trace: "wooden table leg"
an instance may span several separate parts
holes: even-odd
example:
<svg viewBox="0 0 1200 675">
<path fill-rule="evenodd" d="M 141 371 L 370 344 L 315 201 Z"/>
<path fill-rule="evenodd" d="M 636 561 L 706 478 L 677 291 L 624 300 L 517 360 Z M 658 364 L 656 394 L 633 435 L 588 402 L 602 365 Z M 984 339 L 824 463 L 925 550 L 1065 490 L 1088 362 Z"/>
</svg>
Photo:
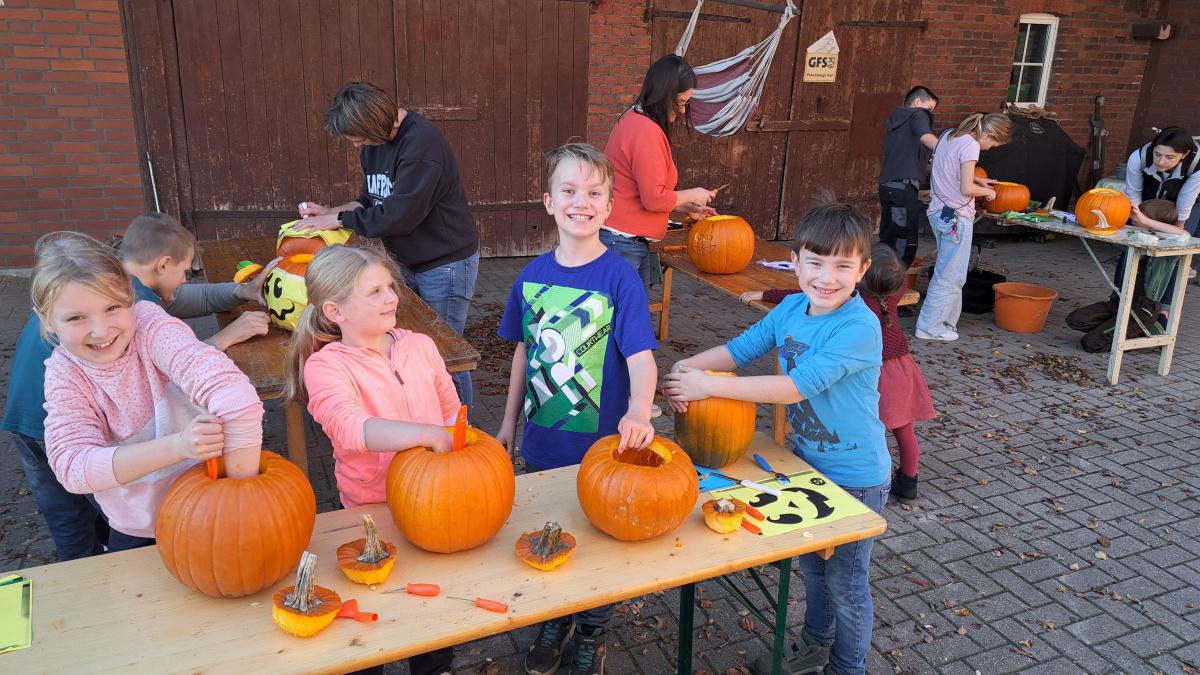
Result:
<svg viewBox="0 0 1200 675">
<path fill-rule="evenodd" d="M 1188 281 L 1187 275 L 1191 267 L 1191 253 L 1178 257 L 1177 268 L 1175 272 L 1175 285 L 1170 302 L 1170 312 L 1168 317 L 1166 331 L 1170 341 L 1164 346 L 1160 355 L 1158 374 L 1164 376 L 1169 373 L 1177 338 L 1177 333 L 1180 322 L 1186 285 Z"/>
<path fill-rule="evenodd" d="M 673 268 L 666 266 L 663 272 L 662 291 L 662 296 L 660 306 L 660 315 L 658 324 L 657 339 L 664 342 L 667 339 L 669 327 L 669 319 L 673 277 Z"/>
<path fill-rule="evenodd" d="M 778 563 L 779 570 L 778 587 L 775 609 L 774 634 L 771 675 L 780 675 L 783 656 L 787 648 L 786 643 L 786 638 L 790 589 L 790 582 L 792 558 L 785 558 Z"/>
<path fill-rule="evenodd" d="M 304 426 L 303 410 L 297 401 L 288 401 L 284 405 L 288 458 L 299 467 L 307 478 L 309 475 L 306 436 Z"/>
<path fill-rule="evenodd" d="M 1142 256 L 1141 250 L 1129 245 L 1126 249 L 1124 276 L 1114 330 L 1108 370 L 1108 379 L 1110 384 L 1115 385 L 1118 381 L 1121 364 L 1125 347 L 1125 337 L 1130 316 L 1139 262 Z"/>
</svg>

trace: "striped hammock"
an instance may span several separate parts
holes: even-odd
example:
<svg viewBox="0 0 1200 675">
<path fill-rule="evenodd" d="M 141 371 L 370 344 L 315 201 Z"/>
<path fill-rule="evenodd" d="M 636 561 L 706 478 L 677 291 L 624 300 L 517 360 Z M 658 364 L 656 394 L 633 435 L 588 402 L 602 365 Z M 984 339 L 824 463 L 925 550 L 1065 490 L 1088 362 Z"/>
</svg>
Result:
<svg viewBox="0 0 1200 675">
<path fill-rule="evenodd" d="M 712 136 L 729 136 L 743 129 L 758 106 L 774 55 L 785 27 L 798 13 L 793 0 L 787 0 L 787 5 L 776 29 L 762 41 L 728 58 L 693 68 L 698 78 L 689 110 L 689 121 L 696 130 Z M 674 52 L 678 56 L 684 56 L 696 27 L 704 0 L 697 0 L 696 6 Z"/>
</svg>

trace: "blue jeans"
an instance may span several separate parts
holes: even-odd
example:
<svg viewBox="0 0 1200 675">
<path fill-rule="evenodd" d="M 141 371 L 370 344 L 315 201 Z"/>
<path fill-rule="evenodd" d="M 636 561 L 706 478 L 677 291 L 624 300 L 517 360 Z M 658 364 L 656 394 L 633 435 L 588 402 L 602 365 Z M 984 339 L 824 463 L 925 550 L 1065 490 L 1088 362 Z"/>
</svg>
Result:
<svg viewBox="0 0 1200 675">
<path fill-rule="evenodd" d="M 799 567 L 804 572 L 806 593 L 805 630 L 817 641 L 831 648 L 829 663 L 839 675 L 857 675 L 865 672 L 873 625 L 873 605 L 869 582 L 869 571 L 873 539 L 863 540 L 838 546 L 829 560 L 823 560 L 816 552 L 798 557 Z M 845 488 L 846 492 L 880 514 L 890 493 L 890 480 L 880 485 L 868 488 Z"/>
<path fill-rule="evenodd" d="M 462 335 L 465 330 L 469 308 L 474 295 L 479 269 L 480 254 L 476 252 L 468 258 L 436 267 L 419 273 L 403 267 L 406 285 L 414 291 L 456 332 Z M 460 371 L 452 374 L 460 400 L 470 408 L 473 402 L 471 371 Z"/>
<path fill-rule="evenodd" d="M 661 269 L 654 269 L 658 257 L 652 255 L 646 243 L 633 238 L 621 236 L 607 230 L 601 229 L 599 233 L 599 238 L 602 243 L 627 262 L 637 271 L 647 290 L 661 277 Z"/>
<path fill-rule="evenodd" d="M 62 486 L 49 465 L 42 440 L 12 432 L 10 436 L 19 456 L 27 484 L 46 522 L 60 561 L 72 560 L 101 554 L 109 535 L 109 527 L 99 508 L 91 496 L 71 493 Z"/>
<path fill-rule="evenodd" d="M 958 242 L 950 234 L 950 224 L 942 221 L 937 212 L 930 212 L 929 219 L 937 244 L 937 255 L 935 265 L 916 325 L 917 330 L 938 337 L 957 332 L 957 324 L 962 310 L 962 290 L 966 280 L 969 266 L 973 233 L 973 219 L 960 215 L 956 217 L 958 228 Z"/>
</svg>

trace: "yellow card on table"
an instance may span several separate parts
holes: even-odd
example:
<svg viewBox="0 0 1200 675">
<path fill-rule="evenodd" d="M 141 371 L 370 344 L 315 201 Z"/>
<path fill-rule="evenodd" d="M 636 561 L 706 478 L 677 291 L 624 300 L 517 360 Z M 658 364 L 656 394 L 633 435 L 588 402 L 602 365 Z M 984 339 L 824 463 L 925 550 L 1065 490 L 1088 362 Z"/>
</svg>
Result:
<svg viewBox="0 0 1200 675">
<path fill-rule="evenodd" d="M 32 602 L 32 581 L 16 574 L 11 574 L 0 579 L 0 654 L 30 647 L 32 639 L 32 624 L 31 620 Z"/>
<path fill-rule="evenodd" d="M 780 490 L 781 498 L 751 488 L 740 486 L 713 491 L 714 498 L 735 498 L 745 502 L 762 513 L 763 521 L 746 516 L 748 521 L 761 528 L 761 536 L 766 537 L 806 529 L 856 515 L 867 513 L 871 510 L 813 469 L 789 475 L 790 484 L 780 484 L 777 479 L 760 481 L 761 485 Z"/>
</svg>

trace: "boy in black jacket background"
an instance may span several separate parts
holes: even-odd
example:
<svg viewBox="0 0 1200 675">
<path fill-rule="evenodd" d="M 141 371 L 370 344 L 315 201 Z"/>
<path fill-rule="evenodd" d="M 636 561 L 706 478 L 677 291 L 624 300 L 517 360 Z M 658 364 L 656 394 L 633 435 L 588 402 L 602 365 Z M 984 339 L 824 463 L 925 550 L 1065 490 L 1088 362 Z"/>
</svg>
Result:
<svg viewBox="0 0 1200 675">
<path fill-rule="evenodd" d="M 928 173 L 929 152 L 937 145 L 937 137 L 932 130 L 932 113 L 939 100 L 928 88 L 916 86 L 907 93 L 903 105 L 896 108 L 887 120 L 883 159 L 879 180 L 879 193 L 881 208 L 880 241 L 894 250 L 907 268 L 911 265 L 917 253 L 919 219 L 924 208 L 917 197 L 921 185 Z"/>
<path fill-rule="evenodd" d="M 402 265 L 406 283 L 459 334 L 463 333 L 478 274 L 479 254 L 479 233 L 471 214 L 454 154 L 439 128 L 413 111 L 401 109 L 390 95 L 368 82 L 352 82 L 341 89 L 324 116 L 327 133 L 350 141 L 359 151 L 364 173 L 364 189 L 356 200 L 331 208 L 307 200 L 298 207 L 307 231 L 345 227 L 362 236 L 380 238 L 392 257 Z M 470 407 L 472 400 L 470 371 L 452 373 L 461 400 Z"/>
</svg>

